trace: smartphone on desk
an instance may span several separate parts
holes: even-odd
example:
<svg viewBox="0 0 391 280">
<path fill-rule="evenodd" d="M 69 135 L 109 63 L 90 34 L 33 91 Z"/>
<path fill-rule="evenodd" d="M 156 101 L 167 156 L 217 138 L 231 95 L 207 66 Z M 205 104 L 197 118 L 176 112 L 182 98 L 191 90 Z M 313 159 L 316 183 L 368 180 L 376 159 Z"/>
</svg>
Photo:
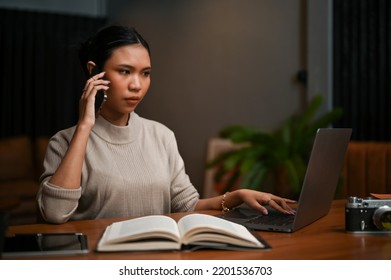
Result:
<svg viewBox="0 0 391 280">
<path fill-rule="evenodd" d="M 95 116 L 98 117 L 101 110 L 107 98 L 105 91 L 101 90 L 99 90 L 96 95 L 95 98 Z M 101 68 L 97 66 L 92 70 L 91 77 L 98 74 L 102 72 Z"/>
<path fill-rule="evenodd" d="M 39 256 L 50 256 L 73 255 L 87 254 L 89 252 L 87 236 L 81 233 L 31 233 L 29 234 L 17 234 L 13 236 L 4 238 L 4 241 L 2 253 L 2 258 L 26 257 Z"/>
</svg>

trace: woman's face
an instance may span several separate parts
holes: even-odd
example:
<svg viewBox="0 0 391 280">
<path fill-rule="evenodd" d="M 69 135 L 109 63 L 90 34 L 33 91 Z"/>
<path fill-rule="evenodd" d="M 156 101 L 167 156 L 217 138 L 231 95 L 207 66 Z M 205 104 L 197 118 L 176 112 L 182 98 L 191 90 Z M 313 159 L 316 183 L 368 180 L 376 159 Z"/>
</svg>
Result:
<svg viewBox="0 0 391 280">
<path fill-rule="evenodd" d="M 149 54 L 145 47 L 140 44 L 133 44 L 120 47 L 113 51 L 111 56 L 104 65 L 103 71 L 105 71 L 105 76 L 102 78 L 110 81 L 109 88 L 106 92 L 107 94 L 107 100 L 101 111 L 101 115 L 115 124 L 120 125 L 125 125 L 128 120 L 128 114 L 134 110 L 144 97 L 149 89 L 150 83 L 151 62 Z"/>
</svg>

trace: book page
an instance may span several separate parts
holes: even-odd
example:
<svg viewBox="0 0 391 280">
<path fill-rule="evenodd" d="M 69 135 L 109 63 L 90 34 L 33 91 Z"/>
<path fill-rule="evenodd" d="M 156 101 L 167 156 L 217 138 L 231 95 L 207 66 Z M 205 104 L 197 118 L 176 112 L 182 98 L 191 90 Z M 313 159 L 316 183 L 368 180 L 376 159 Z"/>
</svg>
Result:
<svg viewBox="0 0 391 280">
<path fill-rule="evenodd" d="M 214 216 L 202 214 L 190 214 L 180 219 L 178 223 L 179 232 L 182 234 L 182 243 L 187 244 L 195 242 L 216 242 L 234 244 L 232 245 L 248 246 L 263 247 L 263 245 L 243 226 Z"/>
<path fill-rule="evenodd" d="M 105 243 L 116 243 L 128 241 L 132 241 L 153 238 L 164 238 L 173 240 L 179 242 L 180 237 L 176 222 L 171 218 L 166 216 L 160 215 L 152 215 L 114 223 L 106 229 L 107 231 L 104 236 L 105 240 Z"/>
</svg>

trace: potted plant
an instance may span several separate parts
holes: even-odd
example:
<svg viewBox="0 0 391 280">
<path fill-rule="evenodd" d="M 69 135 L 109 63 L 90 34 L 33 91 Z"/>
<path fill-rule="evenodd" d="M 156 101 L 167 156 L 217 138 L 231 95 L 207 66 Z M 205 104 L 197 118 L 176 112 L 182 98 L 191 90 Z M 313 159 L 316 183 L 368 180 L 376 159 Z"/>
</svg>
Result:
<svg viewBox="0 0 391 280">
<path fill-rule="evenodd" d="M 340 117 L 342 113 L 341 108 L 336 108 L 317 117 L 317 112 L 323 101 L 323 97 L 319 95 L 314 97 L 308 107 L 301 115 L 293 116 L 287 119 L 280 128 L 274 132 L 270 133 L 260 131 L 254 128 L 237 125 L 227 127 L 222 130 L 219 135 L 223 138 L 229 139 L 236 144 L 243 144 L 243 147 L 223 153 L 208 163 L 207 168 L 216 168 L 215 182 L 219 184 L 223 184 L 223 192 L 236 188 L 246 188 L 255 189 L 273 192 L 279 195 L 296 198 L 300 192 L 313 142 L 317 129 L 323 127 L 327 127 Z M 268 182 L 269 187 L 265 189 L 265 184 Z"/>
</svg>

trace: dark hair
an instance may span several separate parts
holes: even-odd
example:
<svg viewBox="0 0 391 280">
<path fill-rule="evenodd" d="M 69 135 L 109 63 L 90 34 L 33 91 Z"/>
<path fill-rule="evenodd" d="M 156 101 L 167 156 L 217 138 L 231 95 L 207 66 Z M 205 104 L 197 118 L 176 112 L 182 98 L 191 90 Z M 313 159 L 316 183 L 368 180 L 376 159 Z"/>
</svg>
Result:
<svg viewBox="0 0 391 280">
<path fill-rule="evenodd" d="M 150 49 L 148 44 L 138 32 L 133 27 L 117 26 L 109 26 L 100 30 L 93 36 L 89 38 L 86 42 L 81 45 L 79 52 L 79 58 L 83 71 L 88 78 L 90 74 L 87 68 L 87 61 L 93 61 L 98 67 L 103 68 L 104 64 L 110 57 L 115 49 L 122 46 L 134 44 L 141 44 L 147 49 L 149 56 L 151 56 Z"/>
</svg>

